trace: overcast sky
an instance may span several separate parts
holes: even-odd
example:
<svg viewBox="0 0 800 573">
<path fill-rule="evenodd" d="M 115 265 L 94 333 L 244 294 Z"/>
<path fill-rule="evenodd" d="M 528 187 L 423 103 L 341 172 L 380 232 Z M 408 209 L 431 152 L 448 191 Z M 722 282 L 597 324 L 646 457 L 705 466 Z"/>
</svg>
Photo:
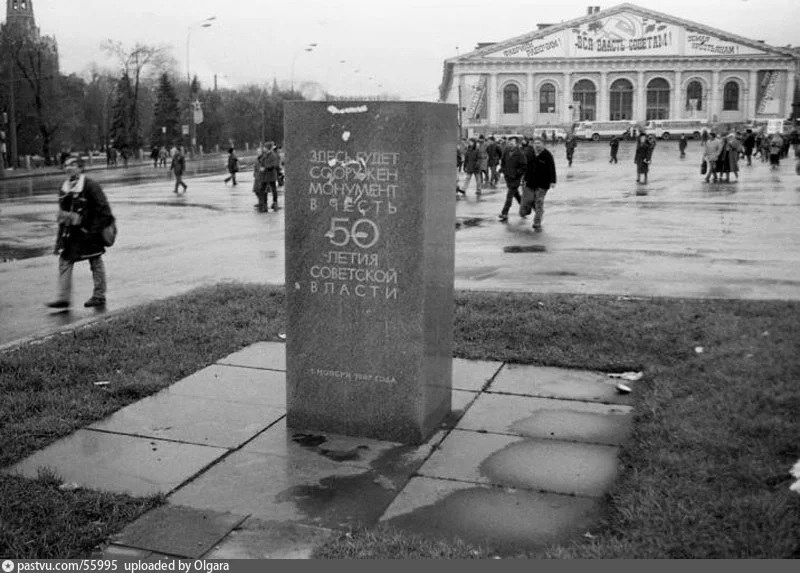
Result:
<svg viewBox="0 0 800 573">
<path fill-rule="evenodd" d="M 501 41 L 536 30 L 536 23 L 557 23 L 585 15 L 588 4 L 609 8 L 622 3 L 576 0 L 320 0 L 32 0 L 41 33 L 57 37 L 62 73 L 83 72 L 89 63 L 110 64 L 98 47 L 109 37 L 131 46 L 136 42 L 170 46 L 181 71 L 185 75 L 188 37 L 190 70 L 208 87 L 216 73 L 219 85 L 233 87 L 247 83 L 271 84 L 274 76 L 280 82 L 314 80 L 336 95 L 391 93 L 407 100 L 437 101 L 444 59 L 473 50 L 478 42 Z M 776 46 L 800 45 L 800 0 L 640 0 L 631 3 Z M 198 22 L 215 16 L 212 27 L 197 27 Z M 303 49 L 313 42 L 318 45 L 309 52 Z"/>
</svg>

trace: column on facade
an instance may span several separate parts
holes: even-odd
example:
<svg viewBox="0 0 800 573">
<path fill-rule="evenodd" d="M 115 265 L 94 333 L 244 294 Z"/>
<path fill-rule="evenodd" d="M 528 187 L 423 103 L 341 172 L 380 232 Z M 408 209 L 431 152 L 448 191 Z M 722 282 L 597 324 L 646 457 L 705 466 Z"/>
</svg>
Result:
<svg viewBox="0 0 800 573">
<path fill-rule="evenodd" d="M 608 85 L 608 74 L 604 71 L 600 71 L 600 80 L 599 91 L 597 95 L 597 112 L 596 119 L 599 121 L 608 121 L 610 118 L 609 97 L 610 97 Z"/>
<path fill-rule="evenodd" d="M 719 83 L 720 74 L 718 69 L 714 69 L 712 72 L 712 78 L 709 93 L 709 120 L 714 122 L 719 120 L 720 110 L 720 88 Z"/>
<path fill-rule="evenodd" d="M 637 76 L 636 97 L 634 116 L 633 120 L 642 123 L 646 121 L 646 95 L 645 76 L 643 71 L 639 71 Z"/>
<path fill-rule="evenodd" d="M 536 99 L 534 93 L 534 88 L 535 84 L 534 79 L 534 74 L 530 72 L 526 74 L 526 94 L 524 102 L 524 108 L 523 123 L 527 125 L 534 125 L 535 121 Z"/>
<path fill-rule="evenodd" d="M 563 102 L 562 121 L 569 124 L 573 123 L 573 110 L 569 107 L 573 105 L 572 98 L 571 72 L 563 72 L 563 81 L 564 85 L 563 90 Z"/>
<path fill-rule="evenodd" d="M 757 116 L 758 94 L 758 74 L 757 70 L 751 70 L 749 76 L 747 107 L 747 119 L 753 119 Z"/>
<path fill-rule="evenodd" d="M 682 78 L 682 70 L 675 70 L 674 87 L 672 91 L 671 109 L 670 118 L 675 119 L 681 119 L 682 115 L 681 111 L 683 100 L 683 96 L 681 88 Z"/>
<path fill-rule="evenodd" d="M 488 80 L 488 103 L 487 112 L 488 118 L 487 118 L 489 126 L 495 126 L 499 125 L 498 98 L 497 88 L 498 90 L 497 72 L 490 72 Z"/>
<path fill-rule="evenodd" d="M 781 111 L 781 117 L 789 117 L 793 114 L 793 109 L 792 105 L 794 100 L 795 82 L 795 71 L 790 68 L 786 70 L 786 94 L 784 100 L 784 105 Z"/>
</svg>

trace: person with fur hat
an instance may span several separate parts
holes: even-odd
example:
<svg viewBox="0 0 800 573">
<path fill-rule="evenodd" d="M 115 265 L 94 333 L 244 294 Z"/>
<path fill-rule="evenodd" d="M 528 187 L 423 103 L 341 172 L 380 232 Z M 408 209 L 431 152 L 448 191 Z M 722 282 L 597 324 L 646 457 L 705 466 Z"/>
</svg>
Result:
<svg viewBox="0 0 800 573">
<path fill-rule="evenodd" d="M 58 233 L 54 253 L 59 255 L 58 294 L 56 300 L 47 304 L 49 308 L 68 309 L 71 303 L 72 275 L 74 264 L 79 261 L 88 260 L 92 274 L 94 286 L 93 295 L 84 303 L 84 307 L 103 307 L 106 303 L 106 273 L 102 256 L 105 252 L 106 243 L 103 237 L 103 230 L 110 226 L 115 220 L 106 197 L 99 184 L 83 174 L 83 159 L 76 155 L 72 155 L 63 162 L 67 177 L 59 191 Z"/>
</svg>

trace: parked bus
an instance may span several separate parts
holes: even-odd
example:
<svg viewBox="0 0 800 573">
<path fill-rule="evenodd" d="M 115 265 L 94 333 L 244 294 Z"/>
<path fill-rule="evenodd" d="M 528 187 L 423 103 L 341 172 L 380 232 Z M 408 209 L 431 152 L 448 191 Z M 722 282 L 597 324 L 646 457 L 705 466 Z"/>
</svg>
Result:
<svg viewBox="0 0 800 573">
<path fill-rule="evenodd" d="M 585 121 L 579 122 L 575 125 L 574 132 L 576 137 L 597 141 L 603 138 L 610 138 L 615 135 L 621 137 L 626 136 L 635 125 L 635 121 L 621 120 L 619 121 Z"/>
<path fill-rule="evenodd" d="M 707 119 L 689 119 L 673 120 L 667 119 L 665 120 L 652 120 L 645 126 L 648 133 L 665 140 L 672 138 L 677 138 L 683 135 L 700 140 L 703 130 L 711 131 Z"/>
</svg>

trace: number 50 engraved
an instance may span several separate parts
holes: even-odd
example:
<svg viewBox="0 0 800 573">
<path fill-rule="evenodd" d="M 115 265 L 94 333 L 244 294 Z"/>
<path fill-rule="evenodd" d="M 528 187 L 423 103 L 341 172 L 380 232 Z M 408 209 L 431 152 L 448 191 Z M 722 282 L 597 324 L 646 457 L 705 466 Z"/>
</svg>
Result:
<svg viewBox="0 0 800 573">
<path fill-rule="evenodd" d="M 371 220 L 362 218 L 349 225 L 349 219 L 338 217 L 331 218 L 331 227 L 325 234 L 332 244 L 339 247 L 345 246 L 351 241 L 357 246 L 363 249 L 369 248 L 375 245 L 379 239 L 379 230 L 377 225 Z"/>
</svg>

